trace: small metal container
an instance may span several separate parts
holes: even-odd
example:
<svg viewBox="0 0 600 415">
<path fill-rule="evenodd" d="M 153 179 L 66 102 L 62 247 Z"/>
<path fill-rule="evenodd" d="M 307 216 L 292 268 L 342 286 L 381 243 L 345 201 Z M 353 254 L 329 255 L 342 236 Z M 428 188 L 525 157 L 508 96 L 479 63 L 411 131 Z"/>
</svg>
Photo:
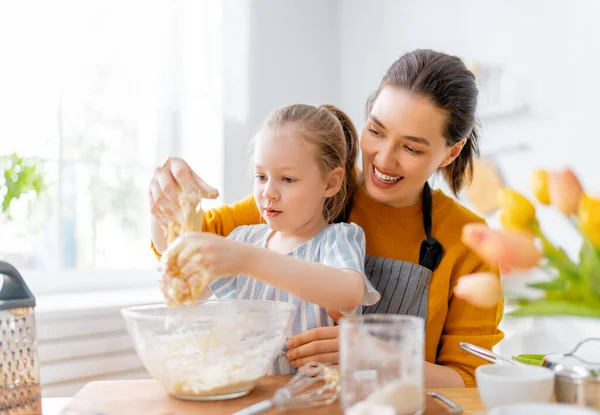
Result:
<svg viewBox="0 0 600 415">
<path fill-rule="evenodd" d="M 600 362 L 592 362 L 577 356 L 577 352 L 587 342 L 597 342 L 600 352 L 600 338 L 588 338 L 577 344 L 571 352 L 564 354 L 551 354 L 544 357 L 542 365 L 555 372 L 555 385 L 554 390 L 556 401 L 600 410 Z M 496 364 L 523 366 L 524 364 L 499 355 L 493 352 L 469 343 L 464 343 L 459 344 L 463 350 Z"/>
<path fill-rule="evenodd" d="M 600 410 L 600 362 L 591 362 L 577 356 L 577 352 L 585 343 L 592 342 L 597 343 L 598 350 L 600 350 L 600 338 L 588 338 L 576 345 L 572 352 L 562 355 L 547 355 L 543 361 L 543 365 L 551 369 L 555 372 L 555 393 L 556 401 L 566 403 L 578 405 Z"/>
<path fill-rule="evenodd" d="M 2 282 L 0 292 L 0 415 L 42 415 L 38 359 L 34 313 L 35 299 L 17 270 L 8 263 L 0 261 L 0 276 Z"/>
</svg>

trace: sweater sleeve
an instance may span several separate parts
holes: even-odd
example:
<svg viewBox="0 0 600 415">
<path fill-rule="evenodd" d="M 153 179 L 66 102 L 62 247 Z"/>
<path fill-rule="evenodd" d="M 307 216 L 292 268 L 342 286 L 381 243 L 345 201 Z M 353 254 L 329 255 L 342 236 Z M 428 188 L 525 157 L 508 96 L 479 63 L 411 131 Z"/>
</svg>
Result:
<svg viewBox="0 0 600 415">
<path fill-rule="evenodd" d="M 487 362 L 459 348 L 459 342 L 467 342 L 491 350 L 505 335 L 497 328 L 502 318 L 504 305 L 502 301 L 495 307 L 485 309 L 476 307 L 459 298 L 455 297 L 451 294 L 450 298 L 447 318 L 443 330 L 439 345 L 436 363 L 453 369 L 459 373 L 463 379 L 466 387 L 475 387 L 475 368 Z M 462 262 L 453 274 L 450 288 L 452 292 L 459 278 L 464 275 L 480 272 L 497 272 L 479 258 L 474 252 L 469 251 Z"/>
<path fill-rule="evenodd" d="M 204 219 L 202 231 L 217 234 L 222 236 L 226 236 L 236 228 L 240 226 L 257 224 L 261 222 L 261 217 L 252 195 L 250 195 L 242 200 L 229 205 L 225 205 L 209 210 L 204 213 Z M 156 250 L 152 241 L 150 241 L 151 248 L 157 258 L 160 259 L 160 255 Z"/>
</svg>

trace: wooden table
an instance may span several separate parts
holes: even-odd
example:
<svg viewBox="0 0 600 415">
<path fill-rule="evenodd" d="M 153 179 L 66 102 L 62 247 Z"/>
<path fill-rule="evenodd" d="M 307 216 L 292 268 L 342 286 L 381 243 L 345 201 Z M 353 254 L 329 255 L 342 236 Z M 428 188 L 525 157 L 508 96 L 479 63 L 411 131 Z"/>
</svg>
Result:
<svg viewBox="0 0 600 415">
<path fill-rule="evenodd" d="M 287 376 L 269 376 L 261 379 L 256 388 L 248 396 L 225 401 L 201 402 L 189 402 L 170 397 L 156 381 L 152 380 L 115 381 L 91 382 L 81 389 L 64 410 L 63 415 L 168 415 L 220 415 L 229 414 L 265 399 L 272 397 L 274 391 L 285 384 L 291 378 Z M 432 390 L 440 393 L 454 401 L 462 407 L 465 415 L 473 415 L 483 409 L 476 388 L 466 389 L 440 389 Z M 426 410 L 424 415 L 442 415 L 448 413 L 446 407 L 438 401 L 428 396 L 426 402 Z M 327 406 L 310 409 L 310 415 L 343 415 L 342 407 L 337 402 Z M 307 414 L 307 408 L 299 408 L 285 411 L 285 415 Z M 267 414 L 277 414 L 278 410 L 273 410 Z"/>
</svg>

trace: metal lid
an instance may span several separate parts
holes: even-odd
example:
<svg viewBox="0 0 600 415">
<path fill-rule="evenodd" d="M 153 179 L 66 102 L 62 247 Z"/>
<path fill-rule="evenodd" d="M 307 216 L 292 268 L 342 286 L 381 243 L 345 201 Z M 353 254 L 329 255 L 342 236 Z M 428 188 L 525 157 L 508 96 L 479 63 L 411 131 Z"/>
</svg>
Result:
<svg viewBox="0 0 600 415">
<path fill-rule="evenodd" d="M 551 354 L 544 357 L 543 365 L 553 370 L 557 377 L 566 379 L 584 381 L 582 380 L 600 381 L 600 338 L 589 338 L 579 342 L 571 352 L 564 354 Z M 594 348 L 594 353 L 590 358 L 580 350 L 584 344 L 598 342 L 598 345 L 594 344 L 589 346 Z"/>
<path fill-rule="evenodd" d="M 0 286 L 0 311 L 22 308 L 35 307 L 35 298 L 16 269 L 11 265 L 5 262 L 0 261 L 0 278 L 2 279 L 2 283 Z"/>
</svg>

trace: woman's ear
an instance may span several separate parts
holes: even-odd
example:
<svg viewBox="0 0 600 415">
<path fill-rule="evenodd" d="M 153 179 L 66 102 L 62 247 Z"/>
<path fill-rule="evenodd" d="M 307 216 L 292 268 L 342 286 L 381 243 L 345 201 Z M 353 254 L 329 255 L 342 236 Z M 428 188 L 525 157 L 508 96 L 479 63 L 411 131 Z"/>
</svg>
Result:
<svg viewBox="0 0 600 415">
<path fill-rule="evenodd" d="M 463 148 L 466 142 L 466 139 L 463 139 L 455 144 L 451 147 L 449 152 L 442 162 L 439 166 L 439 168 L 442 168 L 447 166 L 453 162 L 459 155 Z"/>
<path fill-rule="evenodd" d="M 341 189 L 345 173 L 344 169 L 342 167 L 338 167 L 329 172 L 327 178 L 326 182 L 325 195 L 326 198 L 331 197 L 338 193 Z"/>
</svg>

